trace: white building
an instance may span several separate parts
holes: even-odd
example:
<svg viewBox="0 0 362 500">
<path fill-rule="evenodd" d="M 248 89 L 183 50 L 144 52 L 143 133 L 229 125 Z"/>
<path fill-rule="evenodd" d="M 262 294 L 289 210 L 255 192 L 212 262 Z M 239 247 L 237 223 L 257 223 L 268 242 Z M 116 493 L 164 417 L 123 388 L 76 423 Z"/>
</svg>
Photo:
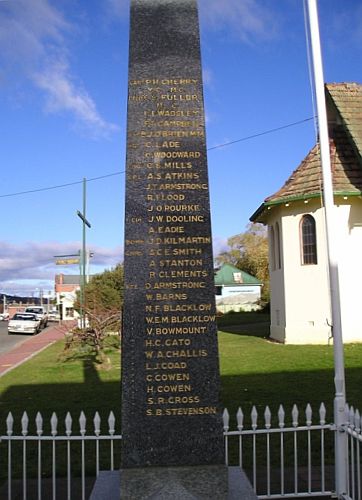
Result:
<svg viewBox="0 0 362 500">
<path fill-rule="evenodd" d="M 325 229 L 321 189 L 322 179 L 319 149 L 318 143 L 311 151 L 278 192 L 268 197 L 252 216 L 250 220 L 268 225 L 269 237 L 271 306 L 271 337 L 281 342 L 293 344 L 325 344 L 331 341 L 332 332 Z M 362 273 L 361 259 L 362 247 L 362 85 L 353 83 L 326 84 L 326 97 L 329 127 L 336 224 L 334 228 L 338 237 L 339 276 L 343 340 L 347 342 L 362 342 L 362 323 L 360 317 Z"/>
<path fill-rule="evenodd" d="M 216 305 L 217 311 L 224 313 L 232 311 L 238 312 L 243 311 L 251 311 L 260 309 L 261 288 L 263 284 L 258 279 L 230 264 L 224 263 L 220 268 L 216 270 L 214 279 L 215 283 Z"/>
<path fill-rule="evenodd" d="M 74 303 L 77 297 L 77 293 L 80 289 L 81 277 L 80 275 L 70 275 L 60 274 L 55 276 L 55 288 L 56 300 L 57 308 L 60 314 L 60 318 L 63 320 L 73 320 L 78 318 L 79 316 L 78 312 L 74 308 Z"/>
</svg>

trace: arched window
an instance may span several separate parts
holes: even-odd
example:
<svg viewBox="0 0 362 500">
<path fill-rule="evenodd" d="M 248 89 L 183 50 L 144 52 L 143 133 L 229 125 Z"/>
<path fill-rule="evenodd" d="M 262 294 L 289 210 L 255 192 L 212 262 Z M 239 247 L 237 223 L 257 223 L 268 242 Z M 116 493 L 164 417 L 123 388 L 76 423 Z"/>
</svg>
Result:
<svg viewBox="0 0 362 500">
<path fill-rule="evenodd" d="M 275 237 L 273 225 L 269 227 L 270 247 L 270 267 L 271 271 L 275 270 Z"/>
<path fill-rule="evenodd" d="M 276 222 L 275 227 L 275 252 L 276 268 L 279 269 L 281 268 L 281 244 L 280 233 L 279 224 L 280 223 Z"/>
<path fill-rule="evenodd" d="M 316 227 L 315 220 L 312 216 L 308 214 L 303 216 L 301 220 L 300 232 L 301 240 L 301 249 L 302 265 L 317 264 L 317 250 L 316 231 Z"/>
</svg>

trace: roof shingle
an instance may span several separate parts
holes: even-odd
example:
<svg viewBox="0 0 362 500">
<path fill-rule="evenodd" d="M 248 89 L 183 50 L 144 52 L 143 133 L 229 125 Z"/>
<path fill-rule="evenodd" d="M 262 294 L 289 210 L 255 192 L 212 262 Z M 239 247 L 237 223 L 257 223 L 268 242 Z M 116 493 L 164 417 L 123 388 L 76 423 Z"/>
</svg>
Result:
<svg viewBox="0 0 362 500">
<path fill-rule="evenodd" d="M 343 83 L 326 85 L 326 92 L 329 96 L 328 115 L 330 126 L 330 145 L 332 176 L 334 193 L 338 195 L 362 195 L 362 85 L 354 83 Z M 254 221 L 260 220 L 265 208 L 292 200 L 309 198 L 321 196 L 323 185 L 319 144 L 317 143 L 298 167 L 278 191 L 265 199 L 264 203 L 259 208 L 250 219 Z"/>
</svg>

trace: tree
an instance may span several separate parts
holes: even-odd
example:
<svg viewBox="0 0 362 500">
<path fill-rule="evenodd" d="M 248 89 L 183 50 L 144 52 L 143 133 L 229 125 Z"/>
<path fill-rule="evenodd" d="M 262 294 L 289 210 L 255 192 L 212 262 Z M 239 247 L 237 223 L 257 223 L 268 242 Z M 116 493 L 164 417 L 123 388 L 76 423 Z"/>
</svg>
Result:
<svg viewBox="0 0 362 500">
<path fill-rule="evenodd" d="M 104 342 L 110 332 L 120 332 L 121 326 L 121 312 L 123 301 L 123 266 L 119 264 L 114 268 L 93 276 L 84 288 L 84 297 L 83 312 L 86 319 L 86 324 L 85 328 L 75 328 L 67 340 L 65 349 L 72 357 L 76 351 L 83 355 L 92 355 L 98 363 L 102 363 L 108 359 L 104 356 Z M 78 311 L 80 310 L 80 293 L 77 291 L 77 298 L 73 307 Z"/>
<path fill-rule="evenodd" d="M 249 223 L 245 232 L 229 238 L 227 242 L 230 248 L 228 251 L 223 252 L 216 257 L 217 264 L 229 263 L 254 276 L 263 282 L 264 286 L 262 292 L 262 299 L 268 301 L 269 299 L 269 270 L 267 228 L 261 224 L 255 223 Z"/>
<path fill-rule="evenodd" d="M 86 285 L 84 291 L 85 307 L 88 309 L 96 309 L 100 310 L 102 307 L 106 308 L 118 308 L 120 310 L 123 303 L 123 292 L 124 284 L 123 265 L 119 264 L 116 267 L 110 270 L 106 270 L 102 273 L 93 276 Z"/>
</svg>

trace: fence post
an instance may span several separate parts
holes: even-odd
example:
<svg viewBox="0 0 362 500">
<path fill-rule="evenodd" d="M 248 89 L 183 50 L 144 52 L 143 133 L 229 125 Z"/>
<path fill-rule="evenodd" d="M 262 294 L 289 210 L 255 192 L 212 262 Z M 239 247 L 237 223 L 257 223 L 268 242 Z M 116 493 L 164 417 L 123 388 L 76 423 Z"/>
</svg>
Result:
<svg viewBox="0 0 362 500">
<path fill-rule="evenodd" d="M 345 429 L 346 421 L 346 405 L 344 387 L 344 380 L 335 378 L 335 385 L 336 391 L 334 401 L 334 423 L 336 428 L 335 433 L 335 479 L 336 493 L 338 498 L 342 498 L 347 492 L 347 471 L 348 467 L 347 452 L 347 434 Z"/>
</svg>

